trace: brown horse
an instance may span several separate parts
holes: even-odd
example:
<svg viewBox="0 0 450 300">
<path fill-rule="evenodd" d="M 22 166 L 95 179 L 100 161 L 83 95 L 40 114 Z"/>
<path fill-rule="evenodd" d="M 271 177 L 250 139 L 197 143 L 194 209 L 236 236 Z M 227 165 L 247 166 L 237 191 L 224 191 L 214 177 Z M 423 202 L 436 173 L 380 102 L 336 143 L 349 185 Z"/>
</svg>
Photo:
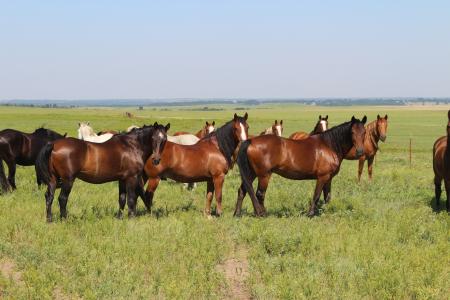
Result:
<svg viewBox="0 0 450 300">
<path fill-rule="evenodd" d="M 167 142 L 159 165 L 155 165 L 147 162 L 145 166 L 145 172 L 148 177 L 148 184 L 145 197 L 147 202 L 151 204 L 156 190 L 161 178 L 169 178 L 181 182 L 189 183 L 207 181 L 206 205 L 204 212 L 209 218 L 211 214 L 211 204 L 214 192 L 217 203 L 216 215 L 221 215 L 222 211 L 222 188 L 225 177 L 232 165 L 232 156 L 240 141 L 246 141 L 248 133 L 248 126 L 247 122 L 248 114 L 246 113 L 243 118 L 235 114 L 233 119 L 221 127 L 193 145 L 183 145 Z"/>
<path fill-rule="evenodd" d="M 206 121 L 205 126 L 196 133 L 195 136 L 196 136 L 200 139 L 204 138 L 206 136 L 215 130 L 214 125 L 215 127 L 215 122 L 214 120 L 211 124 L 207 121 Z M 179 131 L 180 132 L 175 132 L 173 135 L 175 136 L 187 134 L 191 134 L 189 132 Z"/>
<path fill-rule="evenodd" d="M 47 221 L 52 222 L 51 208 L 57 183 L 62 182 L 59 199 L 61 217 L 65 218 L 67 214 L 66 207 L 68 198 L 72 188 L 74 180 L 78 178 L 89 183 L 98 184 L 114 181 L 119 181 L 119 217 L 121 215 L 127 200 L 129 216 L 136 216 L 136 191 L 139 191 L 139 185 L 144 166 L 147 160 L 152 164 L 157 165 L 160 160 L 160 156 L 166 142 L 166 133 L 171 124 L 163 126 L 156 123 L 152 126 L 145 126 L 126 134 L 115 135 L 109 140 L 103 143 L 92 143 L 73 138 L 66 138 L 46 145 L 39 154 L 36 164 L 36 171 L 39 176 L 47 185 L 47 191 L 45 195 L 47 212 Z"/>
<path fill-rule="evenodd" d="M 270 127 L 261 132 L 260 135 L 262 135 L 273 134 L 278 136 L 282 136 L 283 130 L 283 120 L 280 120 L 279 124 L 278 121 L 279 120 L 275 120 L 274 124 Z"/>
<path fill-rule="evenodd" d="M 305 139 L 311 135 L 317 134 L 325 131 L 328 130 L 328 115 L 325 116 L 327 117 L 321 117 L 323 116 L 319 115 L 319 119 L 314 128 L 309 134 L 305 132 L 301 131 L 299 131 L 295 132 L 288 137 L 291 139 L 298 140 Z"/>
<path fill-rule="evenodd" d="M 441 184 L 443 179 L 445 186 L 447 199 L 446 202 L 446 206 L 447 212 L 450 212 L 450 109 L 448 112 L 447 135 L 443 136 L 436 140 L 434 144 L 433 151 L 433 168 L 435 176 L 434 175 L 435 193 L 436 206 L 438 209 L 440 205 L 441 189 Z"/>
<path fill-rule="evenodd" d="M 345 159 L 350 160 L 359 160 L 358 173 L 358 180 L 360 181 L 365 161 L 367 160 L 368 164 L 368 172 L 369 180 L 373 179 L 372 178 L 372 172 L 374 159 L 379 147 L 378 146 L 379 141 L 385 142 L 386 138 L 387 129 L 388 123 L 388 116 L 382 117 L 379 115 L 377 115 L 377 119 L 366 125 L 366 133 L 364 143 L 364 154 L 358 158 L 356 155 L 356 149 L 353 147 L 346 155 Z"/>
<path fill-rule="evenodd" d="M 334 176 L 338 174 L 342 160 L 350 149 L 355 146 L 359 155 L 363 155 L 363 144 L 365 132 L 364 125 L 367 119 L 365 115 L 361 121 L 352 117 L 351 121 L 342 124 L 324 132 L 299 141 L 282 138 L 272 135 L 259 136 L 242 143 L 239 152 L 237 160 L 242 180 L 238 193 L 235 216 L 240 215 L 242 202 L 247 192 L 252 200 L 256 216 L 265 215 L 264 198 L 272 173 L 276 174 L 289 179 L 299 180 L 316 179 L 316 185 L 314 195 L 310 207 L 308 215 L 312 216 L 316 214 L 316 209 L 322 190 L 324 194 L 325 202 L 329 202 L 331 198 L 331 183 Z M 256 176 L 258 180 L 258 188 L 255 194 L 252 184 Z"/>
<path fill-rule="evenodd" d="M 0 184 L 3 192 L 16 189 L 15 176 L 16 168 L 16 164 L 24 166 L 30 166 L 34 165 L 39 152 L 48 142 L 64 138 L 67 134 L 61 135 L 51 130 L 43 128 L 39 128 L 30 134 L 11 129 L 7 129 L 0 131 Z M 7 165 L 9 170 L 8 179 L 6 177 L 3 165 L 3 159 Z M 39 178 L 36 179 L 39 186 L 41 183 Z"/>
</svg>

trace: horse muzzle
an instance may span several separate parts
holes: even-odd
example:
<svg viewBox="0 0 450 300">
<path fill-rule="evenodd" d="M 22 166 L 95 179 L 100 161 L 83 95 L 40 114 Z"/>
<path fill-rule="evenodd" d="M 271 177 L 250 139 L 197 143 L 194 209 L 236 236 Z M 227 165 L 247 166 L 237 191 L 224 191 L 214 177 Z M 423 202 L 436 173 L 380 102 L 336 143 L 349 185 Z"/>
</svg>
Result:
<svg viewBox="0 0 450 300">
<path fill-rule="evenodd" d="M 381 135 L 380 138 L 381 141 L 384 142 L 385 142 L 386 138 L 386 135 Z"/>
<path fill-rule="evenodd" d="M 363 148 L 357 148 L 356 150 L 356 154 L 357 158 L 358 158 L 362 156 L 364 151 L 363 152 Z"/>
</svg>

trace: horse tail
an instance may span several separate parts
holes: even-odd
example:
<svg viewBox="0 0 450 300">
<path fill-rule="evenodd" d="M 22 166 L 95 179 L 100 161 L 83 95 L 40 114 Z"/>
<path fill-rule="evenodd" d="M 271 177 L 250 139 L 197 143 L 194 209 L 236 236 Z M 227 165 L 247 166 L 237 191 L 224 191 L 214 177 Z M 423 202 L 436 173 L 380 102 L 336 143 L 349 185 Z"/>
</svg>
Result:
<svg viewBox="0 0 450 300">
<path fill-rule="evenodd" d="M 49 161 L 51 153 L 53 149 L 54 144 L 52 142 L 48 142 L 40 151 L 36 160 L 35 167 L 37 179 L 38 182 L 43 182 L 41 183 L 49 184 L 51 176 L 50 174 L 49 167 Z"/>
<path fill-rule="evenodd" d="M 241 145 L 237 157 L 237 163 L 239 167 L 241 178 L 245 188 L 251 199 L 256 212 L 258 213 L 261 209 L 254 190 L 253 187 L 251 178 L 255 178 L 255 173 L 250 164 L 247 152 L 252 140 L 245 140 Z"/>
</svg>

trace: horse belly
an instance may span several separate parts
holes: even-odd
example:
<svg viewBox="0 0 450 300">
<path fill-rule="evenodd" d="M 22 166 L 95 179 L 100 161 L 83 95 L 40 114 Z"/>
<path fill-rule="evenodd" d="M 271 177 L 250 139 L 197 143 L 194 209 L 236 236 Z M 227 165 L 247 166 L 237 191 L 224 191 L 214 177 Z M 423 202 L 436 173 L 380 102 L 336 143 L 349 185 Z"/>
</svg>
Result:
<svg viewBox="0 0 450 300">
<path fill-rule="evenodd" d="M 293 180 L 305 180 L 318 178 L 313 174 L 304 172 L 297 170 L 277 170 L 273 172 L 285 178 Z"/>
</svg>

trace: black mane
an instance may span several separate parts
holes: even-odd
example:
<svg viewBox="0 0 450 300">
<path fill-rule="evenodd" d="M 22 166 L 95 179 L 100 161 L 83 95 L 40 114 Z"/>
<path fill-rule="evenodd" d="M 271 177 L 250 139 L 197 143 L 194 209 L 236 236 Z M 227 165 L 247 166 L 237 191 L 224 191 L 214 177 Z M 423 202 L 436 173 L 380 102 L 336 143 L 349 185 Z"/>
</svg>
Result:
<svg viewBox="0 0 450 300">
<path fill-rule="evenodd" d="M 238 143 L 235 139 L 233 133 L 233 124 L 234 120 L 231 120 L 222 126 L 206 136 L 205 138 L 216 136 L 219 145 L 219 149 L 226 159 L 230 167 L 232 164 L 232 158 Z M 246 120 L 242 117 L 238 117 L 238 121 L 245 124 Z"/>
<path fill-rule="evenodd" d="M 56 132 L 46 128 L 42 127 L 38 128 L 33 132 L 33 135 L 44 138 L 57 139 L 64 138 L 64 136 Z"/>
<path fill-rule="evenodd" d="M 352 121 L 347 122 L 343 123 L 332 128 L 324 132 L 318 134 L 327 144 L 330 147 L 341 157 L 345 156 L 346 152 L 352 147 L 352 136 L 351 131 Z M 358 119 L 354 122 L 360 122 Z"/>
</svg>

